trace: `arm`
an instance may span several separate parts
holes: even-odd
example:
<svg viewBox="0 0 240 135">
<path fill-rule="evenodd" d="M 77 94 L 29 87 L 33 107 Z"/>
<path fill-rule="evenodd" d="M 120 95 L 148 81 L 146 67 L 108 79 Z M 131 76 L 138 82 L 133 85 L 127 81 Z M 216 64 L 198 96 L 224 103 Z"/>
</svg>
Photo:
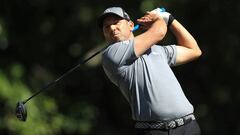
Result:
<svg viewBox="0 0 240 135">
<path fill-rule="evenodd" d="M 176 65 L 180 65 L 186 63 L 195 59 L 199 57 L 202 53 L 196 41 L 190 33 L 175 19 L 170 26 L 169 26 L 172 32 L 176 38 L 177 39 L 177 43 L 178 45 L 176 46 L 177 48 Z"/>
<path fill-rule="evenodd" d="M 134 42 L 134 50 L 137 57 L 141 56 L 142 54 L 152 46 L 163 39 L 167 31 L 167 27 L 165 22 L 164 22 L 163 18 L 154 13 L 148 12 L 147 13 L 144 17 L 143 17 L 137 20 L 138 23 L 142 25 L 144 29 L 148 29 L 145 32 L 135 37 Z"/>
</svg>

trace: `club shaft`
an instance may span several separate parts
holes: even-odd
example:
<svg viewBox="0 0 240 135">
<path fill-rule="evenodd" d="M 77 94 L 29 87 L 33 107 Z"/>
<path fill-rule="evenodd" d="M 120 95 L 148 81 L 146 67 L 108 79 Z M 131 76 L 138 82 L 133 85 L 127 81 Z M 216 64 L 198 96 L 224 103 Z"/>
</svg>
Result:
<svg viewBox="0 0 240 135">
<path fill-rule="evenodd" d="M 86 59 L 81 62 L 77 65 L 71 69 L 69 70 L 61 76 L 52 82 L 48 84 L 38 91 L 33 94 L 32 96 L 27 99 L 23 101 L 23 105 L 24 104 L 26 103 L 34 97 L 38 95 L 42 92 L 46 90 L 50 87 L 54 86 L 56 84 L 68 75 L 79 67 L 83 64 L 84 64 L 91 59 L 97 55 L 105 49 L 107 47 L 105 47 L 103 48 Z"/>
</svg>

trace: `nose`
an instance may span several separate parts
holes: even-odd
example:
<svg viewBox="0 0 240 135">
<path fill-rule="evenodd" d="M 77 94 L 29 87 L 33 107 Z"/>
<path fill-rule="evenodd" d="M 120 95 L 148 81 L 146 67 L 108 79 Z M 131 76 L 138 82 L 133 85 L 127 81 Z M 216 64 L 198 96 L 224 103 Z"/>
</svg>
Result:
<svg viewBox="0 0 240 135">
<path fill-rule="evenodd" d="M 111 31 L 115 31 L 116 27 L 116 25 L 112 24 L 110 27 Z"/>
</svg>

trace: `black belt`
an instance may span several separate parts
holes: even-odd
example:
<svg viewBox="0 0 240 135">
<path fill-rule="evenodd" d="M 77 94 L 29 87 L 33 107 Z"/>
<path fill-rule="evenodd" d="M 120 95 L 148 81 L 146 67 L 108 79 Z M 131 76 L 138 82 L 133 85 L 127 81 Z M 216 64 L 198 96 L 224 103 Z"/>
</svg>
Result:
<svg viewBox="0 0 240 135">
<path fill-rule="evenodd" d="M 166 130 L 175 128 L 181 126 L 190 122 L 194 120 L 195 120 L 195 118 L 194 114 L 190 114 L 188 115 L 187 115 L 183 117 L 172 120 L 166 121 L 158 121 L 154 122 L 142 121 L 137 121 L 135 124 L 135 128 L 138 129 L 164 129 Z"/>
</svg>

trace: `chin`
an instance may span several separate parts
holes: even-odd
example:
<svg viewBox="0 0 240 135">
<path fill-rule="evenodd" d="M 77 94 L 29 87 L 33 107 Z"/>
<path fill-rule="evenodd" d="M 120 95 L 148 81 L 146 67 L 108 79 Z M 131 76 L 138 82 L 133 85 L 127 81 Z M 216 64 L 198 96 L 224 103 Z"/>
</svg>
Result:
<svg viewBox="0 0 240 135">
<path fill-rule="evenodd" d="M 114 43 L 122 41 L 121 39 L 115 39 L 110 41 L 112 43 Z"/>
</svg>

